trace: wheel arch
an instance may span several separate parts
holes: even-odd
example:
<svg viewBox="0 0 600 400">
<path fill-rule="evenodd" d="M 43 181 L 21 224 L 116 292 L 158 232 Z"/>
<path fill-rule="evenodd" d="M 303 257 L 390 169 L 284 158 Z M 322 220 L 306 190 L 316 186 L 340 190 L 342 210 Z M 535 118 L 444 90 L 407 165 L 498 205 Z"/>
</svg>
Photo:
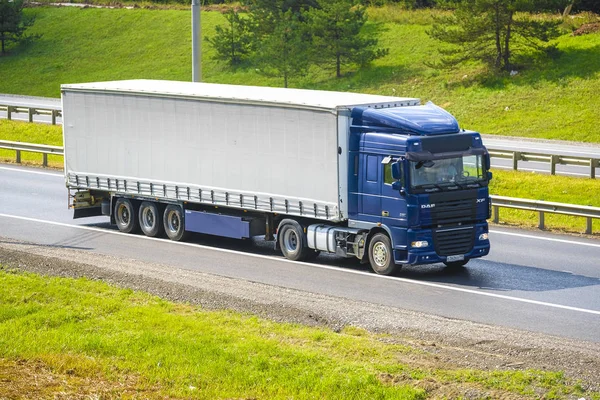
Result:
<svg viewBox="0 0 600 400">
<path fill-rule="evenodd" d="M 372 238 L 378 233 L 383 233 L 387 235 L 390 240 L 391 245 L 393 251 L 394 245 L 393 237 L 389 228 L 385 225 L 377 225 L 379 226 L 372 227 L 369 231 L 365 245 L 365 248 L 368 249 L 370 245 Z M 361 263 L 369 263 L 369 258 L 368 251 L 366 251 L 361 260 Z"/>
</svg>

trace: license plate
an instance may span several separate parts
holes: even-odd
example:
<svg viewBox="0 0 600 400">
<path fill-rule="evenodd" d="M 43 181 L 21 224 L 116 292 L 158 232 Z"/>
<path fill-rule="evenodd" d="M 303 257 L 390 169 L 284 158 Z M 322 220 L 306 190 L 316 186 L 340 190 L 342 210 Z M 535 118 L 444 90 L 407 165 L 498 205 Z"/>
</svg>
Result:
<svg viewBox="0 0 600 400">
<path fill-rule="evenodd" d="M 450 256 L 447 256 L 447 262 L 462 261 L 464 260 L 464 255 L 454 255 Z"/>
</svg>

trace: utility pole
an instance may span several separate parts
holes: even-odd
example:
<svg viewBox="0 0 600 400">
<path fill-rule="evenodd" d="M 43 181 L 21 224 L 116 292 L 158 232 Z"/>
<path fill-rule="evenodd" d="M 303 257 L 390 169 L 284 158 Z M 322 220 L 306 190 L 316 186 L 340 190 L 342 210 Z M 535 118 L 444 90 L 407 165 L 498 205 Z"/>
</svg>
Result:
<svg viewBox="0 0 600 400">
<path fill-rule="evenodd" d="M 200 0 L 192 0 L 191 10 L 192 12 L 192 82 L 200 82 L 202 79 L 201 54 L 201 30 L 200 7 Z"/>
</svg>

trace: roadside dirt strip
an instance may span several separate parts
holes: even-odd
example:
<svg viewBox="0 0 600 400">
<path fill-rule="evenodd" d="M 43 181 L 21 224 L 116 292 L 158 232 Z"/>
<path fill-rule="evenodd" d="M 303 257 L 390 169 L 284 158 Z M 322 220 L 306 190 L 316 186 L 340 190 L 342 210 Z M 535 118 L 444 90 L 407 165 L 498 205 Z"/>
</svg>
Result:
<svg viewBox="0 0 600 400">
<path fill-rule="evenodd" d="M 327 327 L 337 331 L 348 324 L 376 332 L 386 332 L 391 334 L 390 340 L 422 350 L 426 356 L 413 360 L 424 367 L 441 368 L 466 368 L 516 370 L 530 369 L 563 370 L 567 377 L 582 381 L 583 386 L 596 391 L 600 390 L 600 344 L 578 341 L 430 315 L 368 303 L 321 295 L 181 269 L 171 266 L 146 263 L 69 249 L 24 243 L 0 237 L 0 263 L 6 266 L 44 275 L 67 277 L 84 277 L 101 280 L 124 288 L 145 291 L 169 300 L 197 304 L 207 309 L 228 309 L 257 315 L 271 320 Z"/>
</svg>

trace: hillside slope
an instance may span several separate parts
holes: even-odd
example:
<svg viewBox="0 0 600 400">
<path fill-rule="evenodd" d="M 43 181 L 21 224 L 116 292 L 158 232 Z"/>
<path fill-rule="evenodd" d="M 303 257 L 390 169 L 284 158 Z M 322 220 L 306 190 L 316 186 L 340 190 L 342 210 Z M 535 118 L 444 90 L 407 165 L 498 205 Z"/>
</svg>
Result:
<svg viewBox="0 0 600 400">
<path fill-rule="evenodd" d="M 600 142 L 600 128 L 596 122 L 600 111 L 600 33 L 578 36 L 564 35 L 556 41 L 563 54 L 558 60 L 540 60 L 537 64 L 510 77 L 485 77 L 477 65 L 468 66 L 449 72 L 432 70 L 424 65 L 425 60 L 435 60 L 437 45 L 426 34 L 429 18 L 422 12 L 403 11 L 402 23 L 384 20 L 374 12 L 373 23 L 366 28 L 374 35 L 378 35 L 381 45 L 390 49 L 390 55 L 373 63 L 371 67 L 356 72 L 346 71 L 344 78 L 336 79 L 331 71 L 314 70 L 308 77 L 290 82 L 296 87 L 351 91 L 418 97 L 425 101 L 431 100 L 455 114 L 463 126 L 484 133 L 592 142 Z M 78 9 L 66 8 L 28 8 L 27 13 L 38 18 L 30 33 L 41 33 L 43 37 L 33 43 L 13 50 L 9 56 L 0 57 L 0 92 L 55 97 L 59 97 L 60 83 L 139 78 L 186 80 L 191 78 L 190 11 L 171 10 L 117 9 Z M 205 40 L 203 46 L 203 80 L 210 82 L 258 85 L 282 86 L 280 80 L 262 76 L 254 68 L 234 71 L 212 59 L 213 50 Z M 216 25 L 225 21 L 219 12 L 203 12 L 203 36 L 212 35 Z"/>
</svg>

